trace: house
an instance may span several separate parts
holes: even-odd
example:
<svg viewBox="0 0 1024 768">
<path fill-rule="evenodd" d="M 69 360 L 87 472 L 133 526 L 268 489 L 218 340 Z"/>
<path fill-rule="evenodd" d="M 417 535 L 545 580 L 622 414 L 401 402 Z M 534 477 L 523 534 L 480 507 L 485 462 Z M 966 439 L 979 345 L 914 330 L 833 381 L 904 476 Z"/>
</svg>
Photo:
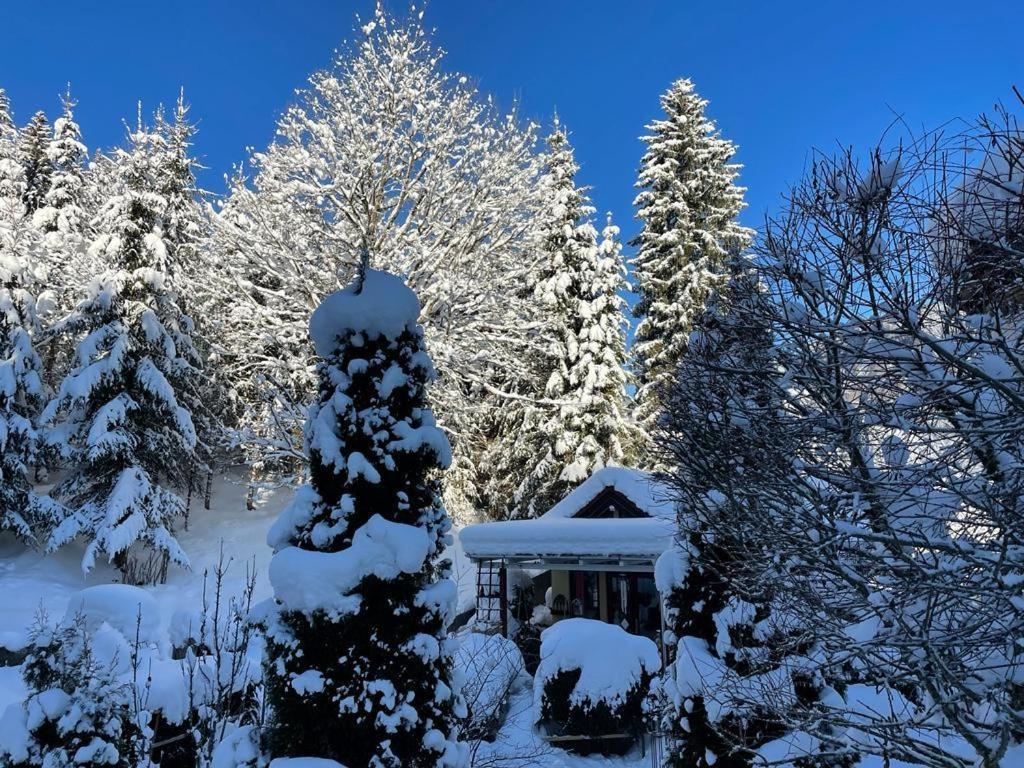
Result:
<svg viewBox="0 0 1024 768">
<path fill-rule="evenodd" d="M 477 566 L 477 622 L 490 623 L 508 634 L 510 585 L 532 583 L 534 604 L 547 606 L 551 622 L 570 617 L 586 617 L 620 625 L 630 633 L 660 638 L 662 605 L 654 581 L 654 563 L 670 545 L 677 529 L 675 507 L 670 490 L 649 474 L 629 468 L 609 467 L 599 470 L 538 519 L 484 523 L 465 527 L 459 534 L 463 551 Z"/>
</svg>

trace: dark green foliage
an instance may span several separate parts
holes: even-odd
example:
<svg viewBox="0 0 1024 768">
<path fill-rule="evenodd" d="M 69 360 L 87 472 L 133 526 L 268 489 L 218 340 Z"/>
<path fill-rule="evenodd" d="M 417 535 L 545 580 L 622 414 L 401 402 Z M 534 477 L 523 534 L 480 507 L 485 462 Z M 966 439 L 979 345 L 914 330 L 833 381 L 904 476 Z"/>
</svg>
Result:
<svg viewBox="0 0 1024 768">
<path fill-rule="evenodd" d="M 633 744 L 635 737 L 646 730 L 644 700 L 651 681 L 650 675 L 643 673 L 640 682 L 631 687 L 627 692 L 622 703 L 615 708 L 603 700 L 595 702 L 587 698 L 575 704 L 571 700 L 572 692 L 581 676 L 581 670 L 562 670 L 545 683 L 541 708 L 541 721 L 549 733 L 593 737 L 595 741 L 568 742 L 572 749 L 583 753 L 600 752 L 607 754 L 622 752 Z M 623 739 L 597 739 L 615 734 L 625 734 Z"/>
<path fill-rule="evenodd" d="M 35 113 L 27 126 L 23 129 L 19 146 L 25 181 L 25 188 L 23 199 L 27 215 L 31 216 L 35 211 L 43 205 L 46 195 L 49 190 L 54 167 L 47 153 L 52 136 L 50 125 L 44 113 L 40 111 Z"/>
</svg>

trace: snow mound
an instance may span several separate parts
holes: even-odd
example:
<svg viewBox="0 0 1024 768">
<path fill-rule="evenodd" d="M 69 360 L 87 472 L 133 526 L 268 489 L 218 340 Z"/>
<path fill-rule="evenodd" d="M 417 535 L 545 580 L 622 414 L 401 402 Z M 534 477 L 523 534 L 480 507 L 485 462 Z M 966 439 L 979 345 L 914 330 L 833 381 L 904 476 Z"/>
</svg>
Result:
<svg viewBox="0 0 1024 768">
<path fill-rule="evenodd" d="M 138 630 L 139 641 L 146 642 L 159 642 L 161 621 L 159 608 L 153 596 L 143 588 L 122 584 L 107 584 L 86 588 L 71 597 L 64 618 L 65 624 L 71 624 L 79 614 L 90 631 L 96 631 L 103 623 L 107 623 L 127 638 L 135 638 Z"/>
<path fill-rule="evenodd" d="M 419 302 L 415 294 L 400 277 L 386 272 L 367 269 L 361 285 L 356 282 L 327 296 L 312 314 L 309 324 L 310 335 L 318 355 L 325 357 L 333 352 L 338 338 L 347 332 L 356 331 L 365 333 L 369 338 L 384 337 L 394 340 L 405 330 L 416 326 L 420 312 Z"/>
<path fill-rule="evenodd" d="M 322 610 L 332 613 L 354 613 L 359 609 L 360 597 L 348 593 L 370 574 L 382 579 L 392 579 L 400 573 L 415 573 L 423 566 L 429 551 L 428 533 L 423 528 L 389 521 L 379 515 L 375 515 L 356 532 L 350 547 L 337 552 L 320 552 L 289 546 L 276 553 L 270 563 L 269 576 L 275 595 L 287 610 L 310 612 Z"/>
<path fill-rule="evenodd" d="M 558 622 L 544 631 L 541 636 L 541 660 L 535 676 L 534 701 L 534 722 L 540 719 L 543 694 L 546 684 L 560 672 L 580 670 L 580 677 L 571 694 L 570 703 L 574 705 L 604 701 L 614 708 L 624 702 L 630 690 L 642 682 L 643 674 L 654 675 L 660 670 L 660 658 L 656 644 L 649 638 L 633 635 L 616 625 L 590 619 L 572 618 Z"/>
</svg>

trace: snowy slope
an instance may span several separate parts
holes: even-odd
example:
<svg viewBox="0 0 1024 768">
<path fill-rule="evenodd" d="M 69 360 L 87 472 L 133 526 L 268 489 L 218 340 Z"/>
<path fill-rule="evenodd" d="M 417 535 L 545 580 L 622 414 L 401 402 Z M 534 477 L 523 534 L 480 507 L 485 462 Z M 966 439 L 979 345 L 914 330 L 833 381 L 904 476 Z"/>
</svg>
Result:
<svg viewBox="0 0 1024 768">
<path fill-rule="evenodd" d="M 290 497 L 290 490 L 282 489 L 272 494 L 252 512 L 245 509 L 245 487 L 235 478 L 226 478 L 215 483 L 210 511 L 202 509 L 201 503 L 194 504 L 189 528 L 180 532 L 178 539 L 191 559 L 192 570 L 171 567 L 167 584 L 146 588 L 156 597 L 164 629 L 176 611 L 183 609 L 196 610 L 201 604 L 205 572 L 217 566 L 223 541 L 225 558 L 231 560 L 225 581 L 228 592 L 240 593 L 244 585 L 247 562 L 257 568 L 257 600 L 271 595 L 265 574 L 271 553 L 265 542 L 268 527 Z M 85 587 L 116 581 L 116 571 L 104 562 L 86 576 L 81 569 L 82 548 L 75 544 L 47 556 L 27 550 L 10 535 L 0 535 L 0 594 L 4 595 L 0 610 L 0 646 L 14 650 L 25 646 L 28 632 L 40 608 L 53 620 L 63 617 L 70 598 Z"/>
</svg>

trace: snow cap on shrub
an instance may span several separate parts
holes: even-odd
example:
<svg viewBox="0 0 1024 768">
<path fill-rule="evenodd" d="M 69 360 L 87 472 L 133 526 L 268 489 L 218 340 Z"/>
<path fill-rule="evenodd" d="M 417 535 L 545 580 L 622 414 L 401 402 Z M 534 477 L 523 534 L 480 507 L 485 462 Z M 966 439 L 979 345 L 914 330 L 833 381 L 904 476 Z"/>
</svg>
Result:
<svg viewBox="0 0 1024 768">
<path fill-rule="evenodd" d="M 338 338 L 346 333 L 355 331 L 364 333 L 370 338 L 384 337 L 394 340 L 405 330 L 416 326 L 420 312 L 419 302 L 415 294 L 399 276 L 367 268 L 363 278 L 327 296 L 312 314 L 309 325 L 310 335 L 318 355 L 325 357 L 333 352 Z"/>
</svg>

